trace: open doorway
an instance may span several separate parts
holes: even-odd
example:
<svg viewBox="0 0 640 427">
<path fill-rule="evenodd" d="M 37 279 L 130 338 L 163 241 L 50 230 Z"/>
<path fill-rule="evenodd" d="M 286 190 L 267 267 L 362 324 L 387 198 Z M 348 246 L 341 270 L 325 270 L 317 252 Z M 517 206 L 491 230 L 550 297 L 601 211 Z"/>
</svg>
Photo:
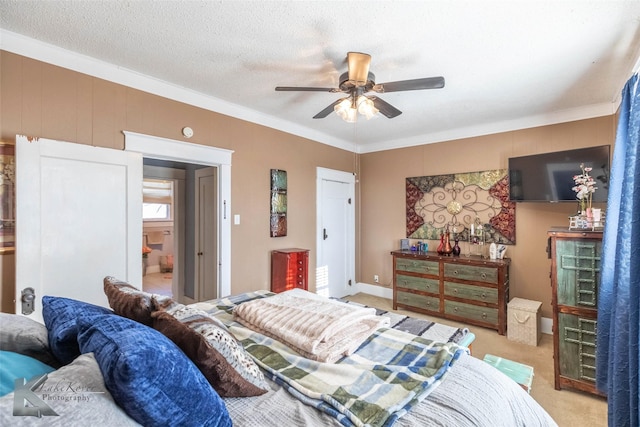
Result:
<svg viewBox="0 0 640 427">
<path fill-rule="evenodd" d="M 184 203 L 181 199 L 175 204 L 174 239 L 173 298 L 184 304 L 188 304 L 199 301 L 202 296 L 198 294 L 196 260 L 197 254 L 201 249 L 196 247 L 195 232 L 195 208 L 196 186 L 195 171 L 201 168 L 214 167 L 216 171 L 215 192 L 215 219 L 208 223 L 215 223 L 215 239 L 216 258 L 213 264 L 216 268 L 217 295 L 224 296 L 231 294 L 230 269 L 230 249 L 231 225 L 229 217 L 231 185 L 231 156 L 234 151 L 124 131 L 125 137 L 125 151 L 141 153 L 145 164 L 151 166 L 170 167 L 176 169 L 185 168 L 185 189 L 182 193 L 177 189 L 175 197 L 184 197 Z"/>
<path fill-rule="evenodd" d="M 142 253 L 142 275 L 143 291 L 173 297 L 178 294 L 178 280 L 174 280 L 174 270 L 180 270 L 176 264 L 176 255 L 180 250 L 179 239 L 175 238 L 182 228 L 178 222 L 182 205 L 179 201 L 183 199 L 180 194 L 184 193 L 185 181 L 185 170 L 181 167 L 177 168 L 172 165 L 145 159 L 143 170 L 143 207 L 142 211 L 143 221 L 142 240 L 143 244 Z"/>
<path fill-rule="evenodd" d="M 143 273 L 142 282 L 144 291 L 169 296 L 186 304 L 218 297 L 218 248 L 219 244 L 217 223 L 218 167 L 147 158 L 143 158 Z"/>
</svg>

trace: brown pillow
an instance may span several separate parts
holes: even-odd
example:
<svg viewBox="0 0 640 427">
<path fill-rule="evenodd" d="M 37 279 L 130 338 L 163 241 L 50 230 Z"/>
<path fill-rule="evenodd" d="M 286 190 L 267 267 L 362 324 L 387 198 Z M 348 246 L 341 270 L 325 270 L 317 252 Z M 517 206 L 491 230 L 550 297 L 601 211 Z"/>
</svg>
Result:
<svg viewBox="0 0 640 427">
<path fill-rule="evenodd" d="M 106 276 L 103 282 L 104 286 L 104 291 L 108 299 L 110 307 L 118 314 L 148 326 L 152 326 L 151 312 L 155 310 L 168 308 L 176 304 L 170 297 L 145 292 L 138 289 L 126 282 L 121 281 L 111 276 Z"/>
<path fill-rule="evenodd" d="M 157 311 L 152 314 L 153 320 L 153 327 L 173 341 L 194 363 L 221 397 L 244 397 L 261 395 L 268 391 L 269 387 L 262 373 L 251 357 L 242 346 L 220 321 L 207 315 L 205 311 L 182 305 L 178 305 L 167 311 Z"/>
</svg>

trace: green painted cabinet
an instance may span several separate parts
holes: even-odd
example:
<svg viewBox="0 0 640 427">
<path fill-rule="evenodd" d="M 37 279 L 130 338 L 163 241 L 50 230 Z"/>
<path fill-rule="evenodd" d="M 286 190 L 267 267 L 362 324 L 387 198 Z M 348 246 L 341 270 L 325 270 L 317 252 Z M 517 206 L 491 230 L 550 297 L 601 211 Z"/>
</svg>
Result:
<svg viewBox="0 0 640 427">
<path fill-rule="evenodd" d="M 393 304 L 394 309 L 401 308 L 438 316 L 471 324 L 495 329 L 503 336 L 506 331 L 506 309 L 509 297 L 509 259 L 491 260 L 476 256 L 465 256 L 461 257 L 443 256 L 430 252 L 416 252 L 403 250 L 392 252 L 394 273 Z"/>
<path fill-rule="evenodd" d="M 549 252 L 551 260 L 551 280 L 553 315 L 555 388 L 559 390 L 563 388 L 571 388 L 599 395 L 595 388 L 596 362 L 597 303 L 598 287 L 600 283 L 602 239 L 602 232 L 587 230 L 571 230 L 557 227 L 549 230 Z"/>
</svg>

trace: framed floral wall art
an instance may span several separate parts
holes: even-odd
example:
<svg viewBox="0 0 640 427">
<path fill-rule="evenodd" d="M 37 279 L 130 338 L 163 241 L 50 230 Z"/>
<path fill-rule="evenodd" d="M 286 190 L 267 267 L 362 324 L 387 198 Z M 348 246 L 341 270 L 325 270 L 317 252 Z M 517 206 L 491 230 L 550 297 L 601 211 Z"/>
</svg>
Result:
<svg viewBox="0 0 640 427">
<path fill-rule="evenodd" d="M 438 240 L 447 227 L 462 240 L 468 240 L 472 224 L 483 224 L 486 243 L 507 244 L 515 244 L 515 203 L 509 200 L 509 181 L 507 168 L 476 172 L 406 178 L 406 234 L 407 238 Z"/>
<path fill-rule="evenodd" d="M 15 147 L 15 143 L 11 142 L 0 142 L 0 253 L 12 253 L 15 248 Z"/>
</svg>

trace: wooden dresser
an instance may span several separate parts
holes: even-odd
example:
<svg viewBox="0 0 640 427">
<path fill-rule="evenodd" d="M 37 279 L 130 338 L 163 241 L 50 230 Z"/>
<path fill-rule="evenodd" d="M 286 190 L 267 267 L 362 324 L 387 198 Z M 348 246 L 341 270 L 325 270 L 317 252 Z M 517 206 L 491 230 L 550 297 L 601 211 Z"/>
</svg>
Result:
<svg viewBox="0 0 640 427">
<path fill-rule="evenodd" d="M 394 272 L 393 289 L 393 306 L 424 313 L 462 322 L 495 329 L 503 336 L 506 331 L 506 313 L 509 296 L 509 271 L 510 259 L 496 260 L 485 259 L 479 256 L 467 256 L 453 257 L 441 256 L 434 252 L 418 252 L 407 250 L 392 251 Z"/>
<path fill-rule="evenodd" d="M 308 267 L 309 249 L 290 248 L 288 249 L 274 250 L 271 254 L 271 291 L 277 293 L 296 288 L 308 290 Z"/>
<path fill-rule="evenodd" d="M 599 395 L 595 388 L 596 366 L 597 299 L 600 280 L 600 268 L 603 232 L 599 231 L 577 230 L 557 227 L 549 230 L 549 255 L 551 259 L 551 282 L 552 292 L 555 389 L 572 388 Z"/>
</svg>

